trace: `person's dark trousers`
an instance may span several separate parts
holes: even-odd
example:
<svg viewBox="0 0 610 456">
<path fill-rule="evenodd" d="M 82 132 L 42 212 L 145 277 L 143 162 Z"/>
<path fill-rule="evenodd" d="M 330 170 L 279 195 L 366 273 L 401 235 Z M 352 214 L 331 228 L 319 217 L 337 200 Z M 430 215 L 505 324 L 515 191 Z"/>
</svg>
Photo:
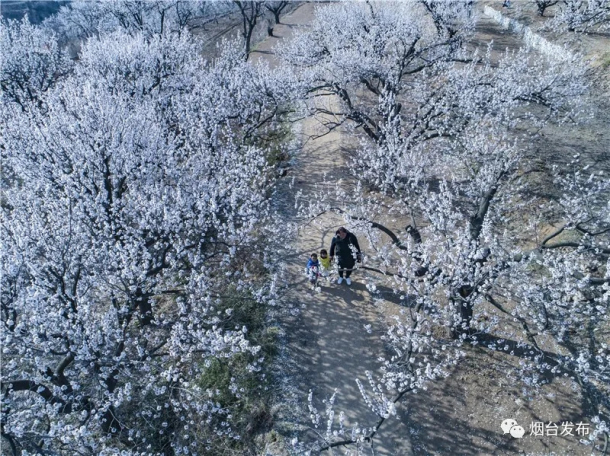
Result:
<svg viewBox="0 0 610 456">
<path fill-rule="evenodd" d="M 339 275 L 342 279 L 343 278 L 345 273 L 345 278 L 349 278 L 352 272 L 352 270 L 355 264 L 354 262 L 346 263 L 340 262 L 339 265 Z"/>
</svg>

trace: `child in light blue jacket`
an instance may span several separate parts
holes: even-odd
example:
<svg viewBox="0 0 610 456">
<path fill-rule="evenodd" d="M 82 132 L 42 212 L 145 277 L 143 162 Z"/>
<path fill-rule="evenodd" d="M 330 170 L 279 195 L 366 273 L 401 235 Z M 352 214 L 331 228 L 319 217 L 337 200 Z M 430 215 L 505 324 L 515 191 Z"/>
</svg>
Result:
<svg viewBox="0 0 610 456">
<path fill-rule="evenodd" d="M 310 283 L 315 287 L 318 278 L 320 274 L 320 264 L 316 253 L 312 253 L 309 259 L 307 264 L 306 271 L 308 275 Z"/>
</svg>

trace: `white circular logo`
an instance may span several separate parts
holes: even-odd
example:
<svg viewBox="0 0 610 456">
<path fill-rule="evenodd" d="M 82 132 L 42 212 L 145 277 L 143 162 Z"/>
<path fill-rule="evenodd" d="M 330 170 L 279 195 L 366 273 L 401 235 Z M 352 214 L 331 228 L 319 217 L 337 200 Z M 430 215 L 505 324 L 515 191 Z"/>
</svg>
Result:
<svg viewBox="0 0 610 456">
<path fill-rule="evenodd" d="M 501 423 L 501 427 L 505 434 L 509 433 L 511 428 L 516 425 L 517 425 L 517 422 L 513 419 L 506 419 Z"/>
<path fill-rule="evenodd" d="M 511 426 L 510 433 L 514 438 L 522 438 L 525 433 L 525 431 L 523 427 L 518 425 L 516 425 L 512 427 Z"/>
<path fill-rule="evenodd" d="M 510 433 L 511 436 L 515 438 L 522 438 L 525 433 L 524 428 L 517 423 L 515 419 L 506 419 L 501 423 L 501 427 L 505 435 L 506 434 Z"/>
</svg>

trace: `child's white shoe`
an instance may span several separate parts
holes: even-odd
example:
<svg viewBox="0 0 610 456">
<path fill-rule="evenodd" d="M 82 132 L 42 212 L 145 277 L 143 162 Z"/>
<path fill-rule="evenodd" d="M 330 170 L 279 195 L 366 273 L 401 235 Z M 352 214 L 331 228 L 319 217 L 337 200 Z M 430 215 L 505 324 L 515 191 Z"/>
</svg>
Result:
<svg viewBox="0 0 610 456">
<path fill-rule="evenodd" d="M 346 282 L 348 286 L 351 285 L 351 280 L 350 278 L 346 278 Z"/>
<path fill-rule="evenodd" d="M 343 282 L 343 278 L 341 277 L 340 276 L 337 280 L 337 284 L 341 284 Z"/>
</svg>

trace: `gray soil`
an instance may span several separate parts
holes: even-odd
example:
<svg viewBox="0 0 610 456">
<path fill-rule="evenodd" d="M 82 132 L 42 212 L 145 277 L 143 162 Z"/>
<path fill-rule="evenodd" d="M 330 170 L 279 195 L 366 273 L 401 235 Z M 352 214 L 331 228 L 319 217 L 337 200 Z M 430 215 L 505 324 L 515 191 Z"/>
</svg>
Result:
<svg viewBox="0 0 610 456">
<path fill-rule="evenodd" d="M 312 222 L 300 224 L 297 231 L 286 230 L 289 237 L 286 276 L 288 283 L 284 298 L 288 310 L 281 322 L 284 335 L 277 375 L 278 387 L 274 431 L 266 436 L 264 454 L 289 454 L 291 439 L 297 437 L 302 442 L 312 442 L 327 429 L 323 414 L 319 430 L 311 424 L 306 399 L 310 390 L 314 392 L 314 402 L 320 412 L 324 411 L 322 400 L 336 392 L 335 412 L 345 411 L 346 426 L 369 427 L 376 423 L 378 417 L 364 404 L 355 379 L 368 386 L 365 371 L 376 371 L 379 366 L 376 358 L 385 352 L 380 337 L 385 317 L 398 309 L 390 294 L 373 296 L 366 287 L 369 277 L 367 271 L 355 271 L 352 286 L 322 281 L 320 293 L 311 291 L 303 270 L 309 254 L 329 246 L 334 232 L 344 222 L 335 216 L 323 215 Z M 398 409 L 398 414 L 384 423 L 375 439 L 374 455 L 470 455 L 481 454 L 580 455 L 591 454 L 591 447 L 579 443 L 580 436 L 530 436 L 531 422 L 584 422 L 580 395 L 567 379 L 555 379 L 540 393 L 524 390 L 505 373 L 520 360 L 514 356 L 479 348 L 466 348 L 467 356 L 447 379 L 431 383 L 427 390 L 405 397 Z M 274 202 L 283 212 L 287 223 L 297 222 L 294 197 L 300 190 L 306 198 L 321 190 L 324 180 L 333 183 L 339 181 L 347 188 L 352 184 L 345 162 L 350 140 L 349 132 L 338 130 L 317 139 L 310 138 L 322 131 L 319 119 L 307 118 L 294 128 L 301 136 L 301 150 L 296 154 L 290 174 L 279 183 Z M 589 162 L 605 168 L 609 167 L 610 135 L 608 131 L 608 99 L 602 96 L 594 102 L 598 115 L 585 125 L 576 127 L 556 126 L 545 129 L 531 160 L 539 191 L 548 186 L 551 165 L 567 163 L 575 152 L 582 153 Z M 252 58 L 277 64 L 272 51 L 277 42 L 290 36 L 296 28 L 307 27 L 313 18 L 314 4 L 304 4 L 282 19 L 283 24 L 275 27 L 276 37 L 267 39 L 257 45 Z M 523 46 L 519 37 L 504 29 L 482 13 L 475 43 L 483 46 L 492 39 L 496 50 Z M 525 437 L 519 440 L 503 433 L 499 425 L 506 418 L 515 419 L 526 431 Z M 335 448 L 335 454 L 347 454 L 352 448 Z M 364 445 L 361 454 L 372 454 L 370 447 Z M 499 9 L 501 2 L 487 2 Z M 363 245 L 365 252 L 371 246 Z"/>
</svg>

